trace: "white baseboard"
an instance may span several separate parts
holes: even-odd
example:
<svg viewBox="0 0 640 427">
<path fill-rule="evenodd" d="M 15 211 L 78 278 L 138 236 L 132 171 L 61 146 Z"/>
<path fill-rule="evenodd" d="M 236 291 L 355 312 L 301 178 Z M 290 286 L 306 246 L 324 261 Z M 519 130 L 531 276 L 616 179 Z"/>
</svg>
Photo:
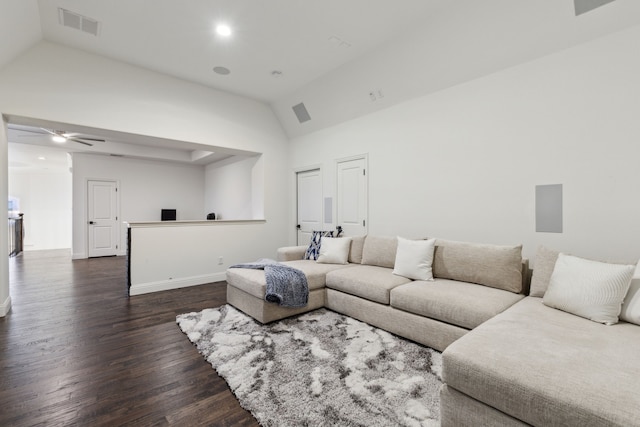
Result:
<svg viewBox="0 0 640 427">
<path fill-rule="evenodd" d="M 87 257 L 87 255 L 83 253 L 72 253 L 72 260 L 81 259 L 86 259 Z"/>
<path fill-rule="evenodd" d="M 4 302 L 0 305 L 0 317 L 4 317 L 8 314 L 11 309 L 11 298 L 9 295 Z"/>
<path fill-rule="evenodd" d="M 130 296 L 146 294 L 149 293 L 200 285 L 215 282 L 226 280 L 226 272 L 220 272 L 211 274 L 168 280 L 136 284 L 132 284 L 129 290 Z"/>
</svg>

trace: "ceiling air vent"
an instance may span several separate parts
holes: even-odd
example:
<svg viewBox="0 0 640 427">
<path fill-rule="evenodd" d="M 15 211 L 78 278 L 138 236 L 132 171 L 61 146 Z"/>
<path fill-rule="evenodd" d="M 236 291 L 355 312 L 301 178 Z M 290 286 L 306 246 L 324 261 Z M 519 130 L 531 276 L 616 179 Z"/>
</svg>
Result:
<svg viewBox="0 0 640 427">
<path fill-rule="evenodd" d="M 79 30 L 94 36 L 98 36 L 100 26 L 99 22 L 95 20 L 78 14 L 62 8 L 59 8 L 59 21 L 61 25 L 71 28 Z"/>
<path fill-rule="evenodd" d="M 613 0 L 574 0 L 575 12 L 576 16 L 583 14 L 606 4 L 615 1 Z"/>
</svg>

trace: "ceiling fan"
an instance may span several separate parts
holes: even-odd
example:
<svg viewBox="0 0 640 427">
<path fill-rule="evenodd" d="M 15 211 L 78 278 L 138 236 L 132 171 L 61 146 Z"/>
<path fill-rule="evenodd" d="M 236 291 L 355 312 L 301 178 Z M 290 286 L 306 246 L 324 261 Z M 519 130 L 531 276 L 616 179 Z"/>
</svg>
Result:
<svg viewBox="0 0 640 427">
<path fill-rule="evenodd" d="M 15 129 L 24 132 L 28 132 L 41 135 L 51 135 L 54 142 L 62 143 L 68 141 L 66 140 L 72 141 L 89 146 L 93 146 L 94 145 L 90 142 L 87 141 L 101 142 L 105 142 L 104 139 L 89 137 L 84 137 L 79 134 L 69 133 L 65 131 L 59 130 L 52 130 L 44 128 L 36 128 L 40 130 L 34 130 L 23 128 Z M 33 135 L 19 135 L 19 137 L 29 137 Z"/>
</svg>

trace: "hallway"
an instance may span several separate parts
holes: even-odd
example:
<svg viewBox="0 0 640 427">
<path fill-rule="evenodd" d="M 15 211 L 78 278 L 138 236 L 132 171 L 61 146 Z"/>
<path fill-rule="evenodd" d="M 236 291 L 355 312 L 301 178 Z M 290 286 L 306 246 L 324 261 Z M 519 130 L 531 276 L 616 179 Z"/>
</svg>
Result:
<svg viewBox="0 0 640 427">
<path fill-rule="evenodd" d="M 224 282 L 128 298 L 126 294 L 125 257 L 94 258 L 72 261 L 68 250 L 26 252 L 10 260 L 12 311 L 0 323 L 0 425 L 22 426 L 41 425 L 238 425 L 257 425 L 255 419 L 240 407 L 227 385 L 201 356 L 175 324 L 176 314 L 218 306 L 227 302 Z"/>
</svg>

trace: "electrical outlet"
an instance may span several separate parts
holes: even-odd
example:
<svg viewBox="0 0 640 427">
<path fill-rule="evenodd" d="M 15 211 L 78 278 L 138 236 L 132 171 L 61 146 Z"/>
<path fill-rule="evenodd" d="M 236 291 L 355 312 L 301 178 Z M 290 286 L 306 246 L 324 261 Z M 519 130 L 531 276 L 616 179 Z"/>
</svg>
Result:
<svg viewBox="0 0 640 427">
<path fill-rule="evenodd" d="M 224 264 L 224 260 L 222 256 L 221 255 L 218 259 L 218 265 L 222 265 Z"/>
</svg>

